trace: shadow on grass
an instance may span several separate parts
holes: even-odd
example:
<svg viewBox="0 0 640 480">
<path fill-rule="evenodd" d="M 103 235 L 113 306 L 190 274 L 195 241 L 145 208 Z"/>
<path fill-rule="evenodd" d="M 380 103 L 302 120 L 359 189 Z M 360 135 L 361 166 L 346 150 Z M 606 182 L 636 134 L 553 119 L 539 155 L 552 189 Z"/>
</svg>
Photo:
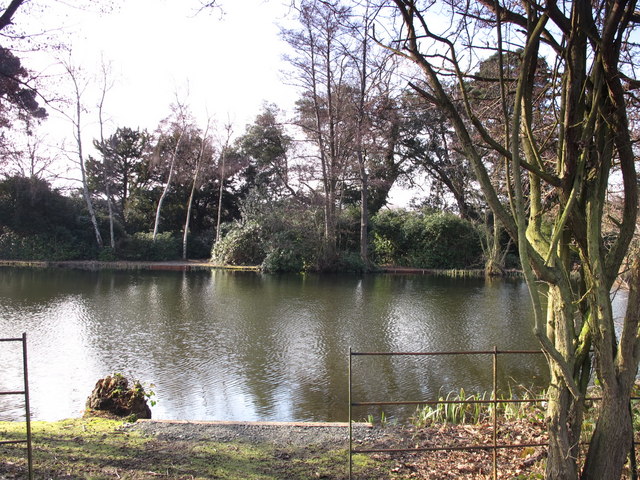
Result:
<svg viewBox="0 0 640 480">
<path fill-rule="evenodd" d="M 35 422 L 33 428 L 34 478 L 41 478 L 102 480 L 107 479 L 218 479 L 222 480 L 241 479 L 245 480 L 308 479 L 312 478 L 341 480 L 347 478 L 347 450 L 329 450 L 306 446 L 278 448 L 268 444 L 252 444 L 237 442 L 221 443 L 198 440 L 168 441 L 153 437 L 144 437 L 136 433 L 119 430 L 121 423 L 112 421 L 75 419 L 61 422 Z M 2 445 L 0 449 L 0 479 L 26 478 L 26 447 L 22 445 Z M 385 467 L 365 457 L 356 457 L 355 468 L 357 478 L 378 479 L 384 478 Z M 0 423 L 0 440 L 24 440 L 24 429 L 18 424 Z"/>
</svg>

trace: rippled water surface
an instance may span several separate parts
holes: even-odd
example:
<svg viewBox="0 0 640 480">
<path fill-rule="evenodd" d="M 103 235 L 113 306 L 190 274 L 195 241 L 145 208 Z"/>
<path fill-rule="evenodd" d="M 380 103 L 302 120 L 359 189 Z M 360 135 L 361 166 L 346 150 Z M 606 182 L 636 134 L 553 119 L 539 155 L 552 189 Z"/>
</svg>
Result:
<svg viewBox="0 0 640 480">
<path fill-rule="evenodd" d="M 522 282 L 446 279 L 418 276 L 383 275 L 353 276 L 332 275 L 277 276 L 232 272 L 102 272 L 2 269 L 0 273 L 0 337 L 28 336 L 32 414 L 35 419 L 56 419 L 79 415 L 96 380 L 111 372 L 121 372 L 155 385 L 157 405 L 152 409 L 154 418 L 168 419 L 345 421 L 347 417 L 348 348 L 358 351 L 433 351 L 537 348 L 531 332 L 529 298 Z M 483 390 L 491 388 L 491 358 L 486 356 L 422 358 L 353 357 L 354 399 L 365 401 L 432 399 L 451 390 Z M 502 383 L 542 383 L 546 372 L 541 358 L 519 356 L 501 359 Z M 20 389 L 21 361 L 18 345 L 0 344 L 0 390 Z M 19 398 L 0 396 L 0 418 L 19 418 L 22 406 Z"/>
</svg>

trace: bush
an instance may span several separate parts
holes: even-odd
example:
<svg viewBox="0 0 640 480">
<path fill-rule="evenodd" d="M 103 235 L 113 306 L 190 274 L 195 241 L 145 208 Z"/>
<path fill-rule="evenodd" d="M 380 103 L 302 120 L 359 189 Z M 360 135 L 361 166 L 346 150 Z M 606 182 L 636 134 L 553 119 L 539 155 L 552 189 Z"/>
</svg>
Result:
<svg viewBox="0 0 640 480">
<path fill-rule="evenodd" d="M 359 252 L 341 252 L 338 259 L 336 267 L 337 271 L 341 272 L 356 273 L 362 273 L 368 271 L 369 267 L 364 264 L 361 257 Z"/>
<path fill-rule="evenodd" d="M 152 233 L 139 232 L 125 239 L 118 251 L 119 257 L 125 260 L 142 261 L 160 261 L 175 260 L 181 258 L 181 240 L 169 232 L 164 232 L 157 235 L 154 243 Z"/>
<path fill-rule="evenodd" d="M 277 201 L 264 199 L 258 191 L 252 191 L 247 196 L 242 206 L 243 221 L 233 223 L 225 236 L 213 248 L 212 259 L 223 264 L 242 265 L 260 265 L 264 272 L 298 272 L 317 268 L 320 245 L 320 236 L 317 219 L 318 210 L 289 199 Z"/>
<path fill-rule="evenodd" d="M 0 258 L 8 260 L 39 260 L 43 261 L 48 260 L 58 261 L 69 260 L 76 260 L 92 258 L 95 252 L 93 248 L 88 247 L 73 239 L 68 237 L 63 230 L 57 234 L 50 234 L 20 235 L 10 230 L 6 230 L 0 236 Z"/>
<path fill-rule="evenodd" d="M 457 269 L 474 267 L 481 263 L 482 251 L 477 230 L 471 223 L 452 214 L 415 212 L 400 210 L 387 210 L 379 213 L 372 220 L 372 258 L 378 263 L 421 268 L 448 269 Z"/>
<path fill-rule="evenodd" d="M 188 239 L 187 250 L 187 254 L 188 258 L 201 259 L 209 258 L 211 253 L 212 245 L 214 240 L 213 233 L 209 231 L 210 232 L 203 233 L 196 235 L 190 235 Z"/>
<path fill-rule="evenodd" d="M 262 263 L 266 255 L 263 247 L 262 236 L 262 230 L 259 224 L 253 220 L 245 223 L 235 222 L 227 234 L 221 240 L 214 244 L 211 256 L 213 261 L 223 264 L 234 265 L 258 265 Z"/>
</svg>

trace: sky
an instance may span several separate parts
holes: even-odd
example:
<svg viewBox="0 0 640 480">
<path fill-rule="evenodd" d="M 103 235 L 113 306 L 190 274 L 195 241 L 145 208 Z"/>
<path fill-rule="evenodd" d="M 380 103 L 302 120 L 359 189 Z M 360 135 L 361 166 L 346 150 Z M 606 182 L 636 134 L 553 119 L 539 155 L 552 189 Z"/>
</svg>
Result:
<svg viewBox="0 0 640 480">
<path fill-rule="evenodd" d="M 49 50 L 29 54 L 25 60 L 26 66 L 49 78 L 43 82 L 51 97 L 68 85 L 57 64 L 58 56 L 80 68 L 89 83 L 83 97 L 87 130 L 90 134 L 96 130 L 99 77 L 102 57 L 110 67 L 113 86 L 107 94 L 104 108 L 109 123 L 107 131 L 114 131 L 117 126 L 139 127 L 154 130 L 160 120 L 169 114 L 171 103 L 177 98 L 191 106 L 192 112 L 204 127 L 207 118 L 212 117 L 220 124 L 231 122 L 237 135 L 260 111 L 264 102 L 274 102 L 286 110 L 292 107 L 296 90 L 284 82 L 282 57 L 287 47 L 279 36 L 279 25 L 292 20 L 293 14 L 287 5 L 277 0 L 238 0 L 222 2 L 223 8 L 198 12 L 200 0 L 130 0 L 113 2 L 117 7 L 111 12 L 101 12 L 91 7 L 81 10 L 61 3 L 52 3 L 39 19 L 16 16 L 15 22 L 32 22 L 24 30 L 52 29 L 63 27 L 55 35 L 70 48 L 70 53 Z M 54 111 L 53 122 L 44 123 L 44 130 L 64 132 L 64 122 L 58 123 Z"/>
</svg>

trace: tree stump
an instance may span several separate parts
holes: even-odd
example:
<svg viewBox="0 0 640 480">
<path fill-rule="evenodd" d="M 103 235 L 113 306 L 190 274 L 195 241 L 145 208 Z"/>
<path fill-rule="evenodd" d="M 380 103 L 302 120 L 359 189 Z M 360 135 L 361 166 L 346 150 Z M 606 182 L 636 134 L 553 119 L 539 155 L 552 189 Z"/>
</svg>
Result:
<svg viewBox="0 0 640 480">
<path fill-rule="evenodd" d="M 151 411 L 147 403 L 147 396 L 141 384 L 136 381 L 132 387 L 129 387 L 129 382 L 123 375 L 115 374 L 98 380 L 91 394 L 87 399 L 85 415 L 103 415 L 121 417 L 126 417 L 134 415 L 138 418 L 142 418 L 147 419 L 151 418 Z"/>
</svg>

